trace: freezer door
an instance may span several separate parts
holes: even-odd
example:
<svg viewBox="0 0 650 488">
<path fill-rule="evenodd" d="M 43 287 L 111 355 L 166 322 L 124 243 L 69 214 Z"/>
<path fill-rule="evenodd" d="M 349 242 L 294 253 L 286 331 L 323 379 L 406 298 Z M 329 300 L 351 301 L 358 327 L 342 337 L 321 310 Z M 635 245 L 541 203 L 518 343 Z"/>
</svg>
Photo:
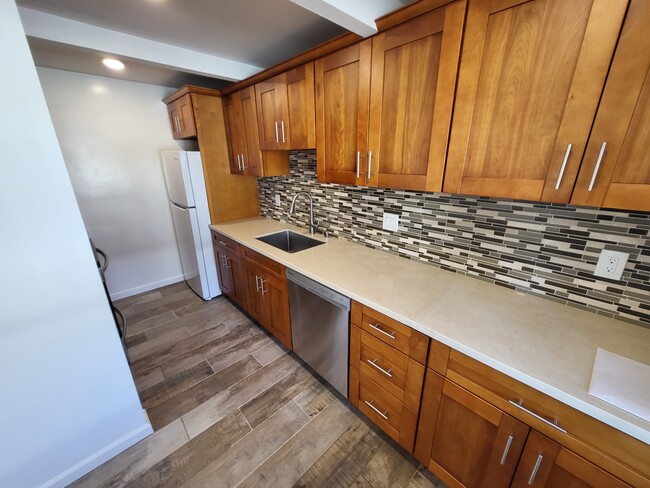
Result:
<svg viewBox="0 0 650 488">
<path fill-rule="evenodd" d="M 198 223 L 196 213 L 196 209 L 192 208 L 187 209 L 170 202 L 171 209 L 182 266 L 185 279 L 189 285 L 198 295 L 207 300 L 211 298 L 209 288 L 206 277 L 206 272 L 198 229 Z"/>
<path fill-rule="evenodd" d="M 165 178 L 168 191 L 169 200 L 182 207 L 195 207 L 195 201 L 190 174 L 187 156 L 187 153 L 183 151 L 163 151 L 161 154 Z"/>
</svg>

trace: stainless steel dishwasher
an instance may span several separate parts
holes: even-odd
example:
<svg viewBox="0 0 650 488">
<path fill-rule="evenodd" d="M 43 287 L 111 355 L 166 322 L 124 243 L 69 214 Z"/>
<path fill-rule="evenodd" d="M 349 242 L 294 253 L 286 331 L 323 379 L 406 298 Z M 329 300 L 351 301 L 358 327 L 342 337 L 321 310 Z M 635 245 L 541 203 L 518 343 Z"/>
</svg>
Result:
<svg viewBox="0 0 650 488">
<path fill-rule="evenodd" d="M 288 268 L 287 274 L 292 332 L 293 351 L 323 377 L 329 383 L 344 396 L 348 398 L 348 367 L 350 299 L 345 296 Z"/>
</svg>

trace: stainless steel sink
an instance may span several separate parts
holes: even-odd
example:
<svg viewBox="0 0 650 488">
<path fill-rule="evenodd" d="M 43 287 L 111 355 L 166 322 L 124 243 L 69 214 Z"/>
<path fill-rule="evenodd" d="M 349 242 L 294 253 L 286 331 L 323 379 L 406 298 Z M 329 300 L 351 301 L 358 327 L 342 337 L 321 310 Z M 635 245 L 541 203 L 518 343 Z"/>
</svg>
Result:
<svg viewBox="0 0 650 488">
<path fill-rule="evenodd" d="M 301 251 L 324 244 L 324 242 L 305 236 L 289 230 L 286 230 L 258 237 L 255 238 L 272 246 L 289 253 L 293 253 Z"/>
</svg>

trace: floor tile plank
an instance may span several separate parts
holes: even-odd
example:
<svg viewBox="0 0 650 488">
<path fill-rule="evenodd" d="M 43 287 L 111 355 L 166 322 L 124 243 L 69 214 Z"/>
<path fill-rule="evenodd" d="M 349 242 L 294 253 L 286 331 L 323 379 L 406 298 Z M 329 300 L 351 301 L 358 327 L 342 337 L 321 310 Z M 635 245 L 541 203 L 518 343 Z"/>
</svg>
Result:
<svg viewBox="0 0 650 488">
<path fill-rule="evenodd" d="M 302 410 L 293 402 L 289 402 L 272 416 L 209 465 L 183 486 L 198 488 L 230 488 L 235 486 L 248 476 L 253 470 L 268 458 L 306 424 L 310 421 Z"/>
<path fill-rule="evenodd" d="M 248 356 L 222 371 L 218 374 L 214 374 L 155 406 L 147 410 L 150 419 L 154 429 L 158 429 L 192 410 L 218 393 L 242 380 L 261 368 L 258 362 L 252 356 Z"/>
<path fill-rule="evenodd" d="M 263 348 L 253 354 L 257 361 L 264 366 L 268 364 L 289 351 L 277 341 L 272 342 Z"/>
<path fill-rule="evenodd" d="M 225 416 L 237 409 L 242 405 L 261 393 L 285 376 L 301 366 L 292 356 L 286 355 L 254 373 L 238 383 L 207 400 L 196 408 L 182 417 L 185 426 L 190 437 L 194 437 Z"/>
<path fill-rule="evenodd" d="M 404 453 L 398 451 L 399 447 L 394 446 L 392 442 L 386 441 L 378 450 L 370 461 L 362 471 L 361 474 L 374 488 L 407 488 L 410 482 L 419 466 L 418 462 L 411 458 L 407 458 Z"/>
<path fill-rule="evenodd" d="M 162 372 L 161 368 L 155 368 L 143 375 L 138 376 L 134 376 L 134 380 L 138 393 L 148 389 L 165 380 L 165 378 Z"/>
<path fill-rule="evenodd" d="M 216 372 L 220 371 L 230 365 L 248 355 L 251 354 L 255 357 L 255 353 L 261 348 L 270 343 L 272 339 L 267 334 L 261 333 L 252 336 L 229 348 L 207 359 L 213 370 Z M 255 358 L 258 363 L 260 362 Z"/>
<path fill-rule="evenodd" d="M 237 488 L 260 488 L 267 487 L 272 488 L 291 487 L 334 443 L 356 420 L 356 416 L 341 401 L 336 401 L 323 410 L 321 414 L 302 428 L 299 432 L 263 463 L 240 484 Z"/>
<path fill-rule="evenodd" d="M 69 486 L 76 488 L 120 487 L 146 471 L 183 445 L 189 440 L 181 420 L 172 423 L 131 447 L 97 468 Z"/>
<path fill-rule="evenodd" d="M 336 399 L 336 395 L 332 391 L 331 387 L 324 385 L 321 380 L 317 379 L 317 381 L 310 385 L 302 392 L 294 398 L 296 402 L 310 418 L 316 416 Z"/>
<path fill-rule="evenodd" d="M 156 358 L 156 353 L 160 350 L 164 350 L 169 347 L 188 336 L 187 331 L 183 328 L 180 328 L 167 331 L 147 340 L 146 342 L 132 346 L 128 350 L 132 368 L 139 360 L 144 359 L 151 360 L 151 358 Z"/>
<path fill-rule="evenodd" d="M 164 380 L 145 390 L 140 393 L 140 399 L 144 408 L 150 408 L 157 405 L 210 376 L 211 376 L 214 372 L 206 360 L 178 374 Z M 161 368 L 155 368 L 157 371 Z"/>
<path fill-rule="evenodd" d="M 446 488 L 445 484 L 423 466 L 420 466 L 418 470 L 415 474 L 407 488 Z"/>
<path fill-rule="evenodd" d="M 139 334 L 169 323 L 178 319 L 173 311 L 169 311 L 162 314 L 138 322 L 133 324 L 127 319 L 127 331 L 126 336 L 128 337 Z"/>
</svg>

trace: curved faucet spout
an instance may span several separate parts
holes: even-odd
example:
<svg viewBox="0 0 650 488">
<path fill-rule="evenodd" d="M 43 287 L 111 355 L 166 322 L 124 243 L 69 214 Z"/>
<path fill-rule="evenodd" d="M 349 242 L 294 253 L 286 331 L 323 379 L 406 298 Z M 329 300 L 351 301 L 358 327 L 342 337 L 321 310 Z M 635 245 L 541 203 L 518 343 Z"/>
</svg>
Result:
<svg viewBox="0 0 650 488">
<path fill-rule="evenodd" d="M 312 197 L 308 192 L 304 191 L 299 191 L 293 198 L 290 206 L 289 213 L 290 215 L 294 213 L 295 209 L 295 204 L 297 199 L 300 195 L 304 195 L 309 199 L 310 213 L 309 229 L 311 236 L 315 234 L 318 224 L 318 222 L 314 220 L 313 205 L 313 201 Z"/>
</svg>

